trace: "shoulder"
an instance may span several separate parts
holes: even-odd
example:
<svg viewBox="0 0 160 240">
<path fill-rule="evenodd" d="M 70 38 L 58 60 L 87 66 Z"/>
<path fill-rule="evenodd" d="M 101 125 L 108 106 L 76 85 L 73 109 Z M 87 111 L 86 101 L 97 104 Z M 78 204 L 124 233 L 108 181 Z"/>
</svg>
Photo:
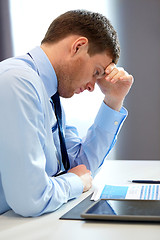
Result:
<svg viewBox="0 0 160 240">
<path fill-rule="evenodd" d="M 8 81 L 14 78 L 15 79 L 22 79 L 20 78 L 31 80 L 32 78 L 30 77 L 34 77 L 37 78 L 38 76 L 37 72 L 26 62 L 19 58 L 12 58 L 5 60 L 0 63 L 0 80 L 3 81 L 3 78 L 7 79 L 7 81 Z"/>
<path fill-rule="evenodd" d="M 27 92 L 33 92 L 39 95 L 39 93 L 41 90 L 42 86 L 42 82 L 38 74 L 28 63 L 17 58 L 13 58 L 9 59 L 6 59 L 8 60 L 2 62 L 0 66 L 0 84 L 2 92 L 4 90 L 10 91 L 10 90 L 14 91 L 14 90 L 18 91 Z"/>
</svg>

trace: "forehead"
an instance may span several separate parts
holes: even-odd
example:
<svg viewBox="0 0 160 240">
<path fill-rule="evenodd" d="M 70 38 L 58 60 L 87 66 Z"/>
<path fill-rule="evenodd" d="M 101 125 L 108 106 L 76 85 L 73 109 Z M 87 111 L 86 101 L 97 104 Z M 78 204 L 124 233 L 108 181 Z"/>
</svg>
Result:
<svg viewBox="0 0 160 240">
<path fill-rule="evenodd" d="M 103 69 L 107 69 L 106 68 L 111 62 L 112 64 L 112 59 L 106 52 L 104 53 L 95 54 L 95 55 L 91 57 L 93 62 L 94 65 L 95 63 L 95 66 L 99 67 L 99 66 L 103 68 Z"/>
</svg>

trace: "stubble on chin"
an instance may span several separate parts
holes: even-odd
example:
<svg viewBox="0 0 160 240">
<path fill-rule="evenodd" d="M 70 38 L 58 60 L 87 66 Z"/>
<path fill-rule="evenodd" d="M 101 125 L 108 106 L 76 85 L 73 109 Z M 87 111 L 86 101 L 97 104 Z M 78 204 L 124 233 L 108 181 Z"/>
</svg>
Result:
<svg viewBox="0 0 160 240">
<path fill-rule="evenodd" d="M 74 92 L 63 90 L 65 89 L 58 89 L 59 95 L 64 98 L 71 98 L 74 94 Z"/>
<path fill-rule="evenodd" d="M 62 78 L 64 79 L 59 79 L 58 82 L 58 91 L 60 96 L 64 98 L 71 98 L 74 94 L 74 90 L 72 90 L 70 84 L 69 85 L 70 80 L 69 80 L 65 78 L 66 79 Z"/>
</svg>

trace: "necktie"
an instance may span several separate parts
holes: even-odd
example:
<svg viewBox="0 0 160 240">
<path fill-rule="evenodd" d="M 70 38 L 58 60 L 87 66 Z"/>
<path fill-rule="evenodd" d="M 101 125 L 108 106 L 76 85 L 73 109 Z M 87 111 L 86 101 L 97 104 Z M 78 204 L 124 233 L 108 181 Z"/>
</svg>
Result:
<svg viewBox="0 0 160 240">
<path fill-rule="evenodd" d="M 62 128 L 62 113 L 59 94 L 57 91 L 51 98 L 53 102 L 54 105 L 55 113 L 57 120 L 58 127 L 59 133 L 60 144 L 62 160 L 65 170 L 68 170 L 70 167 L 69 159 L 68 157 L 65 141 Z"/>
</svg>

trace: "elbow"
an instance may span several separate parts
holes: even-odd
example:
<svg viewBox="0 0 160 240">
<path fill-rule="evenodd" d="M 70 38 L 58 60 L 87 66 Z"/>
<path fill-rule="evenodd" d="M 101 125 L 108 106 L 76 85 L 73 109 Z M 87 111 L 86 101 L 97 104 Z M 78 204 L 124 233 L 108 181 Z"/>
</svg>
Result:
<svg viewBox="0 0 160 240">
<path fill-rule="evenodd" d="M 41 209 L 34 204 L 32 202 L 32 204 L 26 201 L 24 201 L 23 205 L 22 203 L 20 204 L 17 203 L 13 204 L 15 203 L 10 204 L 11 207 L 14 212 L 19 215 L 25 217 L 33 217 L 40 216 L 42 211 Z"/>
<path fill-rule="evenodd" d="M 12 210 L 17 214 L 24 217 L 36 217 L 41 215 L 45 213 L 46 211 L 45 212 L 46 206 L 49 204 L 41 199 L 41 201 L 37 201 L 32 199 L 33 198 L 24 198 L 23 200 L 18 199 L 14 200 L 12 199 L 9 204 Z"/>
</svg>

